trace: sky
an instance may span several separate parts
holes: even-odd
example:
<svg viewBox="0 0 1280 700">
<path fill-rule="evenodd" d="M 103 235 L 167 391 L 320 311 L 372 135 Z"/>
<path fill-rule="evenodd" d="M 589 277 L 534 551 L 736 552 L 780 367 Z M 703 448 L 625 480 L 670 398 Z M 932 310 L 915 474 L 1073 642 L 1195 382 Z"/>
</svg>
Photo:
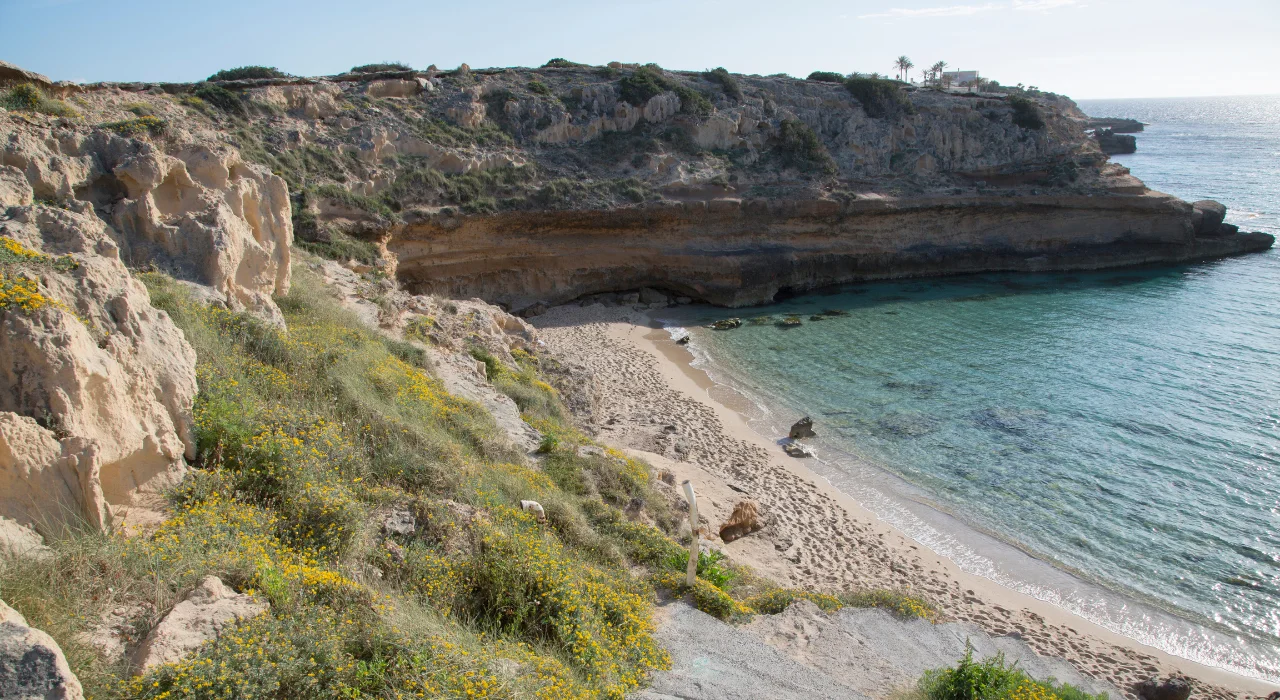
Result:
<svg viewBox="0 0 1280 700">
<path fill-rule="evenodd" d="M 6 27 L 0 58 L 60 81 L 197 81 L 223 68 L 266 64 L 297 75 L 331 75 L 365 63 L 400 60 L 418 68 L 537 66 L 556 56 L 588 64 L 653 62 L 669 69 L 699 70 L 721 66 L 736 73 L 805 75 L 815 70 L 891 73 L 894 58 L 905 54 L 919 67 L 944 59 L 952 69 L 975 70 L 1006 85 L 1021 83 L 1080 99 L 1280 93 L 1280 0 L 789 0 L 600 0 L 582 1 L 224 0 L 215 3 L 179 0 L 0 0 L 0 26 Z"/>
</svg>

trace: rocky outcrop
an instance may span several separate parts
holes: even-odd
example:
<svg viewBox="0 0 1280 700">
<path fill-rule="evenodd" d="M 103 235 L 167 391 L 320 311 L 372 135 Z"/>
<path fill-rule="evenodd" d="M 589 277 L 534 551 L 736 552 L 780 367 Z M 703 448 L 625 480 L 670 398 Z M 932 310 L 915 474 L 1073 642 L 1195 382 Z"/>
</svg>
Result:
<svg viewBox="0 0 1280 700">
<path fill-rule="evenodd" d="M 1128 118 L 1088 118 L 1086 127 L 1094 129 L 1106 129 L 1118 134 L 1127 134 L 1143 132 L 1145 124 L 1137 120 Z"/>
<path fill-rule="evenodd" d="M 111 224 L 110 235 L 125 262 L 137 266 L 158 265 L 180 277 L 215 289 L 232 308 L 248 308 L 278 320 L 279 314 L 270 296 L 287 292 L 289 284 L 289 253 L 292 240 L 291 208 L 284 180 L 244 161 L 234 149 L 213 143 L 195 143 L 172 147 L 170 154 L 149 141 L 118 136 L 110 132 L 62 125 L 59 121 L 39 124 L 11 117 L 0 117 L 0 128 L 9 130 L 0 153 L 0 163 L 22 172 L 36 198 L 64 202 L 80 201 L 82 209 Z"/>
<path fill-rule="evenodd" d="M 1094 132 L 1094 136 L 1097 141 L 1102 152 L 1108 155 L 1121 154 L 1128 154 L 1136 152 L 1136 137 L 1117 133 L 1110 129 L 1100 129 Z"/>
<path fill-rule="evenodd" d="M 1142 700 L 1188 700 L 1192 691 L 1192 686 L 1187 679 L 1178 677 L 1171 677 L 1163 679 L 1155 678 L 1148 679 L 1136 685 L 1133 689 L 1137 696 Z"/>
<path fill-rule="evenodd" d="M 27 306 L 0 309 L 0 514 L 48 535 L 83 524 L 103 530 L 111 525 L 115 512 L 175 482 L 185 472 L 184 456 L 195 456 L 190 409 L 196 389 L 194 352 L 166 314 L 151 307 L 148 291 L 122 263 L 116 243 L 101 220 L 85 205 L 64 209 L 40 206 L 9 209 L 9 220 L 0 222 L 0 242 L 12 256 L 2 271 L 11 284 L 25 284 L 35 295 Z"/>
<path fill-rule="evenodd" d="M 22 615 L 0 600 L 0 697 L 10 700 L 82 700 L 84 696 L 80 682 L 72 672 L 61 649 L 55 640 L 43 631 L 31 628 Z"/>
<path fill-rule="evenodd" d="M 265 612 L 270 607 L 266 602 L 251 596 L 235 592 L 214 576 L 207 576 L 183 601 L 176 604 L 152 631 L 133 655 L 134 666 L 138 672 L 143 673 L 159 665 L 178 661 L 208 641 L 215 639 L 221 631 L 239 621 Z"/>
<path fill-rule="evenodd" d="M 796 422 L 790 429 L 788 436 L 791 440 L 813 437 L 817 437 L 813 429 L 813 422 L 811 418 L 807 416 Z"/>
<path fill-rule="evenodd" d="M 43 559 L 52 556 L 52 551 L 44 542 L 40 535 L 30 528 L 21 525 L 17 522 L 9 518 L 0 516 L 0 559 L 25 558 Z"/>
<path fill-rule="evenodd" d="M 119 161 L 111 173 L 124 189 L 125 197 L 113 205 L 115 227 L 123 243 L 122 256 L 135 265 L 151 262 L 173 270 L 180 276 L 210 287 L 224 295 L 230 307 L 251 309 L 282 324 L 272 296 L 288 292 L 290 279 L 290 247 L 292 243 L 292 214 L 287 188 L 282 179 L 244 161 L 231 149 L 194 145 L 181 149 L 171 156 L 148 149 Z"/>
<path fill-rule="evenodd" d="M 1226 206 L 1213 200 L 1201 200 L 1193 203 L 1192 225 L 1196 236 L 1203 237 L 1215 237 L 1220 234 L 1226 213 Z"/>
<path fill-rule="evenodd" d="M 730 517 L 721 527 L 718 534 L 724 543 L 729 543 L 758 531 L 765 526 L 757 505 L 752 501 L 740 501 L 734 508 Z"/>
<path fill-rule="evenodd" d="M 1124 196 L 1056 195 L 971 195 L 900 198 L 864 197 L 844 203 L 831 200 L 791 201 L 726 199 L 649 205 L 601 212 L 517 212 L 465 217 L 437 214 L 409 224 L 387 245 L 399 258 L 399 275 L 414 291 L 450 296 L 478 296 L 519 310 L 538 302 L 556 304 L 592 293 L 650 287 L 731 307 L 766 303 L 781 292 L 792 293 L 853 281 L 1001 270 L 1032 271 L 1103 268 L 1138 264 L 1165 263 L 1265 249 L 1274 242 L 1268 235 L 1235 236 L 1208 243 L 1194 234 L 1192 206 L 1176 198 L 1155 192 Z"/>
</svg>

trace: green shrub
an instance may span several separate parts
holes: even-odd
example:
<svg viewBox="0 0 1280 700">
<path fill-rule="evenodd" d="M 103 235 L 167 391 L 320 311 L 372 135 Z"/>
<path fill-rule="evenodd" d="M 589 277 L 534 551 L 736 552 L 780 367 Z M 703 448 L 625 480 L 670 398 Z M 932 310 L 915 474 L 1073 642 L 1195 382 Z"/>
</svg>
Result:
<svg viewBox="0 0 1280 700">
<path fill-rule="evenodd" d="M 401 62 L 386 62 L 361 65 L 352 67 L 349 71 L 351 73 L 368 73 L 391 72 L 400 72 L 413 71 L 412 67 L 405 63 Z"/>
<path fill-rule="evenodd" d="M 935 606 L 927 600 L 911 594 L 887 589 L 873 589 L 864 591 L 842 592 L 837 596 L 842 604 L 849 607 L 862 608 L 874 607 L 887 610 L 904 619 L 922 619 L 935 622 L 939 614 Z"/>
<path fill-rule="evenodd" d="M 273 67 L 257 66 L 244 66 L 236 68 L 220 70 L 209 77 L 207 81 L 227 81 L 257 79 L 286 78 L 291 76 Z"/>
<path fill-rule="evenodd" d="M 1015 95 L 1007 98 L 1007 102 L 1013 110 L 1012 120 L 1015 125 L 1029 130 L 1039 130 L 1045 127 L 1042 113 L 1038 105 L 1030 99 Z"/>
<path fill-rule="evenodd" d="M 168 129 L 168 124 L 165 120 L 152 116 L 145 116 L 136 118 L 104 124 L 100 127 L 124 136 L 135 137 L 145 134 L 156 137 L 164 135 Z"/>
<path fill-rule="evenodd" d="M 674 84 L 672 89 L 680 99 L 682 113 L 704 118 L 712 112 L 713 106 L 704 94 L 682 84 Z"/>
<path fill-rule="evenodd" d="M 79 112 L 63 101 L 47 97 L 40 88 L 28 83 L 16 85 L 0 96 L 0 105 L 6 109 L 17 111 L 32 111 L 53 116 L 73 118 L 80 117 Z"/>
<path fill-rule="evenodd" d="M 549 454 L 555 452 L 559 445 L 559 438 L 551 434 L 547 434 L 542 437 L 537 448 L 537 452 L 541 454 Z"/>
<path fill-rule="evenodd" d="M 1036 681 L 1015 666 L 1006 664 L 1002 654 L 979 662 L 973 661 L 973 647 L 968 645 L 965 656 L 955 668 L 928 671 L 919 682 L 918 691 L 927 700 L 1106 700 L 1106 695 L 1092 695 L 1070 685 Z"/>
<path fill-rule="evenodd" d="M 855 76 L 848 79 L 844 83 L 847 90 L 862 106 L 867 115 L 876 118 L 892 118 L 901 113 L 913 113 L 914 107 L 898 82 L 893 80 Z"/>
<path fill-rule="evenodd" d="M 781 158 L 784 165 L 808 172 L 815 171 L 825 174 L 834 174 L 837 170 L 835 163 L 814 131 L 805 123 L 796 119 L 783 119 L 779 126 L 779 132 L 774 148 Z"/>
<path fill-rule="evenodd" d="M 203 101 L 228 114 L 236 116 L 243 116 L 246 112 L 245 103 L 238 94 L 220 86 L 205 82 L 197 85 L 193 91 L 193 95 Z"/>
<path fill-rule="evenodd" d="M 123 105 L 123 109 L 132 113 L 139 117 L 150 116 L 154 115 L 154 109 L 150 104 L 143 102 L 134 102 Z"/>
<path fill-rule="evenodd" d="M 346 233 L 336 230 L 328 230 L 324 239 L 310 240 L 296 239 L 294 244 L 305 250 L 321 257 L 340 262 L 346 262 L 352 260 L 371 266 L 377 264 L 381 257 L 377 244 L 356 238 Z"/>
<path fill-rule="evenodd" d="M 536 94 L 547 96 L 551 95 L 552 92 L 549 86 L 539 80 L 534 79 L 529 81 L 527 86 L 530 91 Z"/>
<path fill-rule="evenodd" d="M 736 577 L 736 573 L 727 566 L 723 564 L 726 558 L 722 551 L 716 550 L 709 551 L 699 551 L 698 561 L 696 569 L 696 576 L 700 577 L 718 588 L 724 589 Z M 686 571 L 689 559 L 688 550 L 670 555 L 667 561 L 667 568 L 676 571 Z"/>
<path fill-rule="evenodd" d="M 745 598 L 742 602 L 760 614 L 779 614 L 797 600 L 808 600 L 815 603 L 823 612 L 833 612 L 840 609 L 844 606 L 840 599 L 831 595 L 792 589 L 777 589 Z"/>
<path fill-rule="evenodd" d="M 315 195 L 327 199 L 349 208 L 359 210 L 367 213 L 393 220 L 397 218 L 396 214 L 386 203 L 379 199 L 354 193 L 338 185 L 326 184 L 315 189 Z"/>
<path fill-rule="evenodd" d="M 441 119 L 435 118 L 420 118 L 406 113 L 405 120 L 414 130 L 417 136 L 427 142 L 453 147 L 474 145 L 483 146 L 500 146 L 513 144 L 513 138 L 497 124 L 487 120 L 475 128 L 465 128 L 453 125 Z"/>
<path fill-rule="evenodd" d="M 743 98 L 742 90 L 737 81 L 727 70 L 722 67 L 703 72 L 703 77 L 720 85 L 728 97 L 740 102 Z"/>
<path fill-rule="evenodd" d="M 198 466 L 174 493 L 175 512 L 155 532 L 140 535 L 76 533 L 52 542 L 53 559 L 7 562 L 0 570 L 5 600 L 57 639 L 91 698 L 297 697 L 623 697 L 651 671 L 668 664 L 652 636 L 650 587 L 626 568 L 639 560 L 658 562 L 678 546 L 652 526 L 632 521 L 604 501 L 567 494 L 544 472 L 512 461 L 520 458 L 482 407 L 448 394 L 440 380 L 417 366 L 420 348 L 386 338 L 343 309 L 301 255 L 290 292 L 277 298 L 288 332 L 243 313 L 201 305 L 181 283 L 158 273 L 140 273 L 155 306 L 166 311 L 196 352 L 199 389 L 193 410 Z M 235 624 L 185 659 L 130 680 L 129 669 L 106 662 L 84 639 L 102 615 L 118 607 L 143 610 L 128 623 L 146 626 L 208 574 L 271 602 L 270 612 Z M 420 532 L 382 545 L 372 514 L 390 504 L 410 504 Z M 569 444 L 585 440 L 548 402 L 555 390 L 523 404 L 529 417 Z M 515 352 L 516 366 L 502 369 L 500 378 L 525 374 L 520 386 L 537 389 L 537 357 Z M 701 606 L 733 614 L 733 600 L 705 581 L 694 592 Z M 522 498 L 535 498 L 546 506 L 549 528 L 515 507 Z M 349 576 L 371 565 L 382 570 L 377 592 Z"/>
<path fill-rule="evenodd" d="M 583 66 L 585 64 L 576 63 L 563 58 L 553 58 L 545 63 L 542 67 L 545 68 L 570 68 Z"/>
<path fill-rule="evenodd" d="M 814 71 L 807 76 L 806 80 L 819 82 L 844 83 L 846 79 L 845 76 L 835 72 L 825 71 Z"/>
<path fill-rule="evenodd" d="M 622 100 L 636 106 L 642 106 L 651 98 L 669 89 L 669 83 L 658 69 L 648 66 L 642 66 L 620 80 L 620 96 Z"/>
</svg>

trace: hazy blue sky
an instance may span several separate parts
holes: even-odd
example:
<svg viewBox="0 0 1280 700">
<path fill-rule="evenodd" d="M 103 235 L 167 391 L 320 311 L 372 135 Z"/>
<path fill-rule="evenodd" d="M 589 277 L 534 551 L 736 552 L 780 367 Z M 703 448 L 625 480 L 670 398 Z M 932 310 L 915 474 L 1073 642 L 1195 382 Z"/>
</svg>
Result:
<svg viewBox="0 0 1280 700">
<path fill-rule="evenodd" d="M 417 67 L 538 65 L 555 56 L 593 64 L 612 62 L 656 62 L 667 68 L 696 69 L 723 66 L 734 72 L 804 76 L 814 69 L 889 73 L 894 57 L 906 53 L 918 66 L 944 59 L 954 68 L 973 69 L 1009 85 L 1020 82 L 1082 98 L 1280 93 L 1280 0 L 879 0 L 871 1 L 641 0 L 446 2 L 383 0 L 224 0 L 214 3 L 179 0 L 0 0 L 0 26 L 6 27 L 0 58 L 59 79 L 193 81 L 222 68 L 248 64 L 272 65 L 298 75 L 332 74 L 360 63 L 399 59 Z"/>
</svg>

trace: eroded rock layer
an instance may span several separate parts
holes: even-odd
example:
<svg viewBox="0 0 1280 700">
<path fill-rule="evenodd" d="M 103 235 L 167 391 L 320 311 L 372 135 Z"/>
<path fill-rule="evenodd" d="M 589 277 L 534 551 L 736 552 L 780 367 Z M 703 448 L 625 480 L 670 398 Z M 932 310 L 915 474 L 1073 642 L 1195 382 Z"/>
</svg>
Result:
<svg viewBox="0 0 1280 700">
<path fill-rule="evenodd" d="M 609 211 L 517 213 L 476 216 L 435 215 L 407 225 L 388 245 L 399 258 L 399 274 L 411 287 L 444 295 L 475 295 L 519 309 L 539 302 L 558 303 L 587 294 L 651 286 L 730 307 L 764 303 L 779 295 L 851 281 L 997 270 L 1087 269 L 1179 261 L 1269 248 L 1273 238 L 1259 234 L 1209 238 L 1196 235 L 1191 204 L 1153 191 L 1144 195 L 1100 197 L 1079 195 L 864 198 L 843 204 L 834 200 L 778 201 L 725 199 L 649 206 Z"/>
</svg>

